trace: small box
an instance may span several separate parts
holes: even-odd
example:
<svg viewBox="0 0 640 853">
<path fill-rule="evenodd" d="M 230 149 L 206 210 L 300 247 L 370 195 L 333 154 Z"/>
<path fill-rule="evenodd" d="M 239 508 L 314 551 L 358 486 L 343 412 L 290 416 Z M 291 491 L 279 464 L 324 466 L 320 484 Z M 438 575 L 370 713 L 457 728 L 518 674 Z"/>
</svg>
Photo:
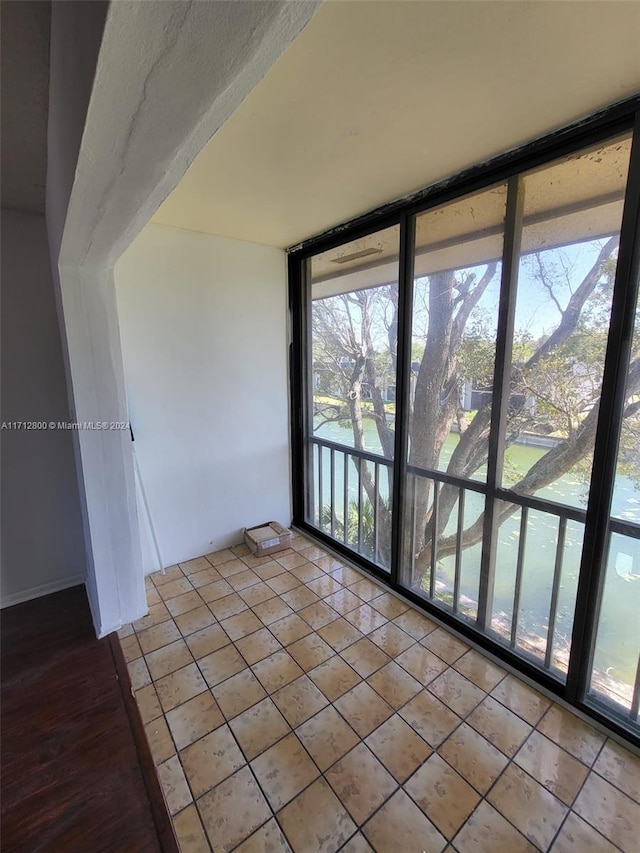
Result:
<svg viewBox="0 0 640 853">
<path fill-rule="evenodd" d="M 291 543 L 291 534 L 289 530 L 277 522 L 271 521 L 258 526 L 250 528 L 245 528 L 244 537 L 245 543 L 254 555 L 259 557 L 264 556 L 284 550 L 290 547 Z"/>
</svg>

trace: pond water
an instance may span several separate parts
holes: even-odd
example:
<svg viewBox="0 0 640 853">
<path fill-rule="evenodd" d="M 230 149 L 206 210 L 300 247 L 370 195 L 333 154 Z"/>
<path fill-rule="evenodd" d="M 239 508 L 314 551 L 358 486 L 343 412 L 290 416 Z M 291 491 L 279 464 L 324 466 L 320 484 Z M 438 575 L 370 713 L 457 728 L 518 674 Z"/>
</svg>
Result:
<svg viewBox="0 0 640 853">
<path fill-rule="evenodd" d="M 640 573 L 640 541 L 613 535 L 611 544 L 593 668 L 615 683 L 632 688 L 640 647 L 640 580 L 632 578 Z M 558 518 L 547 513 L 529 511 L 520 607 L 518 636 L 527 652 L 543 658 L 548 625 L 558 530 Z M 567 525 L 554 642 L 553 665 L 565 671 L 571 635 L 584 528 L 582 524 L 570 521 Z M 498 540 L 493 616 L 493 627 L 500 633 L 509 633 L 513 612 L 513 598 L 520 529 L 520 515 L 519 511 L 501 525 Z M 574 474 L 566 474 L 538 493 L 540 497 L 572 506 L 586 508 L 589 485 Z M 461 601 L 473 619 L 477 603 L 481 547 L 477 545 L 462 552 Z M 629 478 L 617 477 L 613 514 L 623 519 L 640 522 L 640 492 Z M 525 472 L 547 452 L 546 448 L 513 444 L 507 451 L 508 468 L 513 472 Z M 453 586 L 454 557 L 439 561 L 436 581 L 442 602 L 447 601 Z M 352 428 L 331 422 L 316 430 L 316 436 L 353 447 Z M 466 491 L 465 527 L 483 511 L 484 496 Z M 365 446 L 374 453 L 382 453 L 374 423 L 368 419 L 365 423 Z M 444 468 L 458 441 L 458 435 L 450 434 L 443 449 L 440 466 Z M 324 453 L 323 460 L 325 501 L 329 503 L 330 454 Z M 336 495 L 341 496 L 343 485 L 342 465 L 337 465 L 335 475 Z M 357 500 L 356 476 L 352 474 L 349 480 L 349 499 Z M 457 517 L 454 509 L 446 533 L 455 532 Z"/>
</svg>

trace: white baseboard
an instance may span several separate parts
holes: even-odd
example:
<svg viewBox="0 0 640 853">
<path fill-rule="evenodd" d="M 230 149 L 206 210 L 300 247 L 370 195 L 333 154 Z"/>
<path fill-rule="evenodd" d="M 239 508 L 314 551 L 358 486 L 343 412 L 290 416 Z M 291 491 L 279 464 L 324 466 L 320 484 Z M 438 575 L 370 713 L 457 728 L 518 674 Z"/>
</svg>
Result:
<svg viewBox="0 0 640 853">
<path fill-rule="evenodd" d="M 45 584 L 28 589 L 20 592 L 2 596 L 0 600 L 0 609 L 2 609 L 47 595 L 53 593 L 61 591 L 84 583 L 85 579 L 84 575 L 73 575 Z"/>
</svg>

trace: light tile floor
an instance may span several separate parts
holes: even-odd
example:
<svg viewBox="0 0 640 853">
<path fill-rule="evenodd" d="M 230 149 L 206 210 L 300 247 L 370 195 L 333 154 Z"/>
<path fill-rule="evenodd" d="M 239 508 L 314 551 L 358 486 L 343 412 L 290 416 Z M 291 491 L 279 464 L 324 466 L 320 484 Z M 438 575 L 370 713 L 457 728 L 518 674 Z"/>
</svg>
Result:
<svg viewBox="0 0 640 853">
<path fill-rule="evenodd" d="M 147 579 L 149 615 L 119 632 L 142 718 L 183 853 L 235 850 L 239 853 L 363 853 L 374 850 L 378 853 L 514 853 L 537 850 L 571 853 L 621 850 L 632 853 L 640 850 L 640 759 L 511 675 L 351 567 L 347 567 L 302 536 L 294 535 L 291 550 L 255 559 L 243 545 L 192 560 Z"/>
</svg>

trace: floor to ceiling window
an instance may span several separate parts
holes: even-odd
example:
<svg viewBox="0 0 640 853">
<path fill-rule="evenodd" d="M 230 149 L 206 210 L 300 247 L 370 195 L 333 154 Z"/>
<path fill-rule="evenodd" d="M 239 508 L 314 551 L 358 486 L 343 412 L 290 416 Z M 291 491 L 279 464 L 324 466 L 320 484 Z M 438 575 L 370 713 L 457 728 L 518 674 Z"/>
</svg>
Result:
<svg viewBox="0 0 640 853">
<path fill-rule="evenodd" d="M 637 737 L 639 729 L 640 651 L 640 329 L 633 327 L 638 310 L 638 218 L 640 187 L 640 139 L 633 140 L 635 102 L 463 177 L 408 204 L 312 241 L 289 255 L 294 339 L 293 379 L 295 520 L 382 576 L 393 586 L 513 662 L 565 698 Z"/>
</svg>

